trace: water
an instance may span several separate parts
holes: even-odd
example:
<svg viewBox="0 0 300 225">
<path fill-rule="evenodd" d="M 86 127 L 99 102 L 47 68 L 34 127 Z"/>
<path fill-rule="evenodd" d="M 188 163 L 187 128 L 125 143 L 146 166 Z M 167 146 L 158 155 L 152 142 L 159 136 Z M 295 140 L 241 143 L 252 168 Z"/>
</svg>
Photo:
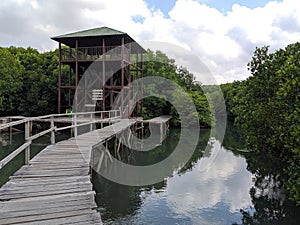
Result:
<svg viewBox="0 0 300 225">
<path fill-rule="evenodd" d="M 146 224 L 171 224 L 211 224 L 222 225 L 241 224 L 300 225 L 300 209 L 293 204 L 286 198 L 282 183 L 282 178 L 281 172 L 282 162 L 274 161 L 265 155 L 255 154 L 244 149 L 242 138 L 236 128 L 228 124 L 225 137 L 222 146 L 217 137 L 209 139 L 210 130 L 201 131 L 198 146 L 191 160 L 182 168 L 175 168 L 172 176 L 157 184 L 144 187 L 133 187 L 116 184 L 107 180 L 98 175 L 94 177 L 93 181 L 96 194 L 96 201 L 104 224 L 131 224 L 135 225 Z M 171 153 L 177 144 L 180 133 L 180 130 L 172 129 L 163 145 L 148 153 L 134 153 L 130 159 L 132 164 L 147 165 L 165 158 Z M 9 145 L 9 135 L 1 133 L 4 142 L 0 143 L 0 160 L 23 143 L 24 139 L 24 132 L 13 134 L 12 145 Z M 0 171 L 0 187 L 4 184 L 12 174 L 24 164 L 24 154 L 21 154 Z M 35 140 L 31 148 L 32 157 L 50 143 L 50 137 L 46 136 Z M 69 133 L 57 134 L 56 140 L 68 139 Z M 121 155 L 125 158 L 130 151 L 124 151 Z M 208 148 L 205 148 L 209 141 Z"/>
<path fill-rule="evenodd" d="M 274 162 L 269 162 L 246 150 L 243 145 L 242 138 L 234 127 L 229 125 L 222 146 L 217 138 L 209 139 L 209 131 L 201 132 L 199 143 L 194 155 L 187 165 L 183 168 L 174 170 L 173 175 L 165 178 L 163 182 L 154 185 L 143 187 L 133 187 L 117 184 L 107 180 L 98 175 L 94 177 L 93 181 L 96 192 L 96 201 L 104 224 L 131 224 L 135 225 L 146 224 L 204 224 L 222 225 L 235 224 L 300 224 L 300 209 L 286 199 L 282 185 L 276 176 L 272 176 L 272 170 L 277 171 L 278 165 Z M 178 140 L 180 130 L 172 129 L 169 135 L 162 145 L 147 155 L 136 153 L 131 161 L 135 164 L 144 164 L 140 162 L 163 159 L 171 153 Z M 209 141 L 209 146 L 205 151 L 205 146 Z M 265 163 L 258 163 L 261 159 Z M 260 172 L 267 171 L 266 175 Z M 263 182 L 266 178 L 268 182 Z"/>
<path fill-rule="evenodd" d="M 23 144 L 25 139 L 24 132 L 15 132 L 12 134 L 12 138 L 10 138 L 9 133 L 1 132 L 0 153 L 0 160 L 4 159 L 4 158 Z M 4 167 L 0 171 L 0 187 L 7 182 L 10 176 L 20 168 L 24 165 L 25 159 L 24 151 L 18 155 Z M 50 134 L 41 137 L 33 141 L 30 147 L 31 158 L 33 157 L 48 145 L 50 144 Z M 64 140 L 70 137 L 70 135 L 68 132 L 56 133 L 56 141 Z"/>
</svg>

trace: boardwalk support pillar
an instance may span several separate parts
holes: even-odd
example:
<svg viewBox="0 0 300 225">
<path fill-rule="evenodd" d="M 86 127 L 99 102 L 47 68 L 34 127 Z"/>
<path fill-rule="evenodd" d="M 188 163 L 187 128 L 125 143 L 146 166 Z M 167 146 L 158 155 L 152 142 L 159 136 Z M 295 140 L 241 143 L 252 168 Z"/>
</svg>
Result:
<svg viewBox="0 0 300 225">
<path fill-rule="evenodd" d="M 78 132 L 77 125 L 77 116 L 78 115 L 74 114 L 74 137 L 77 137 L 77 133 L 78 135 L 77 130 Z"/>
<path fill-rule="evenodd" d="M 30 157 L 30 145 L 26 147 L 25 150 L 25 165 L 29 165 Z M 25 123 L 25 140 L 30 137 L 30 123 L 32 122 L 28 121 L 26 122 Z"/>
<path fill-rule="evenodd" d="M 51 134 L 51 143 L 52 145 L 55 144 L 55 137 L 54 122 L 54 118 L 52 115 L 50 118 L 50 128 L 52 129 Z"/>
</svg>

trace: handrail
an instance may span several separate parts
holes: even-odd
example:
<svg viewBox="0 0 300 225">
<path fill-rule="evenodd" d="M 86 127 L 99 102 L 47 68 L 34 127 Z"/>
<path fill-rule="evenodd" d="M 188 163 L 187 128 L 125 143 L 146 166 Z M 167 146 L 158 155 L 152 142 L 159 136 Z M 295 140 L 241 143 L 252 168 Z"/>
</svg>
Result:
<svg viewBox="0 0 300 225">
<path fill-rule="evenodd" d="M 91 122 L 81 123 L 74 125 L 64 127 L 56 128 L 55 131 L 59 131 L 67 129 L 69 129 L 77 127 L 84 126 L 92 124 L 99 122 L 104 122 L 107 120 L 105 119 L 101 119 L 97 120 L 92 120 Z M 118 118 L 122 118 L 119 116 L 115 117 L 112 117 L 108 119 L 110 120 Z"/>
<path fill-rule="evenodd" d="M 71 113 L 65 114 L 67 113 L 61 114 L 53 114 L 41 116 L 36 117 L 32 117 L 31 119 L 36 120 L 40 119 L 44 119 L 49 118 L 53 116 L 54 117 L 64 116 L 75 115 L 84 115 L 93 114 L 104 113 L 113 112 L 117 112 L 120 110 L 108 110 L 106 111 L 101 111 L 89 112 L 85 112 Z"/>
<path fill-rule="evenodd" d="M 20 153 L 30 146 L 31 142 L 31 141 L 25 143 L 24 144 L 10 154 L 0 161 L 0 169 L 1 169 L 8 163 L 13 159 Z"/>
<path fill-rule="evenodd" d="M 63 117 L 76 115 L 80 115 L 97 114 L 102 113 L 102 114 L 115 112 L 116 113 L 120 111 L 121 110 L 111 110 L 109 111 L 104 111 L 86 112 L 71 113 L 65 114 L 53 114 L 41 116 L 34 117 L 30 117 L 20 120 L 3 124 L 0 125 L 0 131 L 4 129 L 6 129 L 13 126 L 19 125 L 25 123 L 29 121 L 34 121 L 42 119 L 45 119 L 53 117 Z"/>
<path fill-rule="evenodd" d="M 74 128 L 74 136 L 77 137 L 77 128 L 81 126 L 91 125 L 89 130 L 92 130 L 92 124 L 99 122 L 111 121 L 112 119 L 116 119 L 121 118 L 121 110 L 111 110 L 109 111 L 82 112 L 75 113 L 63 114 L 54 114 L 42 116 L 35 117 L 31 117 L 16 121 L 0 125 L 0 131 L 14 126 L 19 125 L 25 123 L 25 143 L 0 161 L 0 169 L 2 168 L 13 159 L 20 153 L 25 150 L 25 164 L 28 165 L 30 161 L 30 146 L 32 141 L 50 132 L 51 132 L 51 144 L 55 144 L 55 131 L 57 131 Z M 45 122 L 50 122 L 50 128 L 34 135 L 30 134 L 33 121 L 41 120 L 45 120 L 47 119 L 51 120 Z M 54 117 L 62 117 L 69 116 L 73 116 L 71 121 L 74 125 L 57 128 L 55 125 Z M 88 122 L 78 123 L 78 119 L 81 119 L 80 115 L 90 115 L 90 117 L 82 117 L 91 120 Z M 92 115 L 96 116 L 96 114 L 100 114 L 100 119 L 95 119 Z M 104 115 L 108 113 L 108 118 Z"/>
<path fill-rule="evenodd" d="M 119 60 L 126 59 L 130 62 L 130 51 L 128 47 L 124 46 L 123 48 L 120 46 L 92 46 L 90 47 L 78 47 L 78 54 L 76 54 L 76 48 L 67 48 L 61 49 L 61 53 L 60 53 L 62 61 L 71 61 L 76 60 L 76 56 L 78 60 L 95 60 L 103 58 L 106 60 L 109 59 Z M 124 51 L 123 53 L 124 57 L 122 59 L 122 51 Z"/>
<path fill-rule="evenodd" d="M 30 119 L 28 118 L 20 120 L 17 121 L 11 122 L 5 124 L 1 124 L 0 127 L 0 131 L 4 129 L 6 129 L 10 127 L 22 124 L 28 121 Z"/>
<path fill-rule="evenodd" d="M 50 132 L 54 130 L 56 130 L 57 127 L 53 127 L 51 128 L 46 130 L 34 135 L 24 139 L 27 141 L 32 141 Z"/>
</svg>

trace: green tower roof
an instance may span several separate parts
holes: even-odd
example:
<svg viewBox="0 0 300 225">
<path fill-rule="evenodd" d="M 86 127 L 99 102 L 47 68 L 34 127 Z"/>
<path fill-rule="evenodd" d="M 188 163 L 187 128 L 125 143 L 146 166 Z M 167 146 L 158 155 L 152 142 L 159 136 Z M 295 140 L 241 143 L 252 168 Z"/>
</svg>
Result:
<svg viewBox="0 0 300 225">
<path fill-rule="evenodd" d="M 94 37 L 109 36 L 122 35 L 126 35 L 126 33 L 120 31 L 107 27 L 98 27 L 100 28 L 96 28 L 80 31 L 75 32 L 57 36 L 50 38 L 54 40 L 67 38 L 71 38 L 90 37 Z"/>
<path fill-rule="evenodd" d="M 123 37 L 124 39 L 124 44 L 133 43 L 134 45 L 132 50 L 137 50 L 142 53 L 146 52 L 139 44 L 126 33 L 107 27 L 102 27 L 85 30 L 69 33 L 52 37 L 50 38 L 53 40 L 71 47 L 75 47 L 77 39 L 79 46 L 85 46 L 83 47 L 94 46 L 101 46 L 102 44 L 102 40 L 104 39 L 106 45 L 121 45 L 122 39 Z"/>
</svg>

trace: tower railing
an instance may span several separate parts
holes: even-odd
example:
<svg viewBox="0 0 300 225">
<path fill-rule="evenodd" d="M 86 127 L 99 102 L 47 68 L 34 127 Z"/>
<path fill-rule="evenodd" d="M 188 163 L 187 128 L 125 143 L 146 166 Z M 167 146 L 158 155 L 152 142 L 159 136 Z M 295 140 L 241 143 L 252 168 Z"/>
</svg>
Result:
<svg viewBox="0 0 300 225">
<path fill-rule="evenodd" d="M 78 57 L 77 59 L 83 61 L 93 61 L 98 59 L 113 60 L 125 60 L 129 62 L 130 60 L 130 49 L 124 46 L 124 53 L 122 58 L 122 48 L 119 46 L 93 46 L 91 47 L 78 47 Z M 61 60 L 64 61 L 74 61 L 76 60 L 76 48 L 62 48 L 61 51 Z"/>
</svg>

